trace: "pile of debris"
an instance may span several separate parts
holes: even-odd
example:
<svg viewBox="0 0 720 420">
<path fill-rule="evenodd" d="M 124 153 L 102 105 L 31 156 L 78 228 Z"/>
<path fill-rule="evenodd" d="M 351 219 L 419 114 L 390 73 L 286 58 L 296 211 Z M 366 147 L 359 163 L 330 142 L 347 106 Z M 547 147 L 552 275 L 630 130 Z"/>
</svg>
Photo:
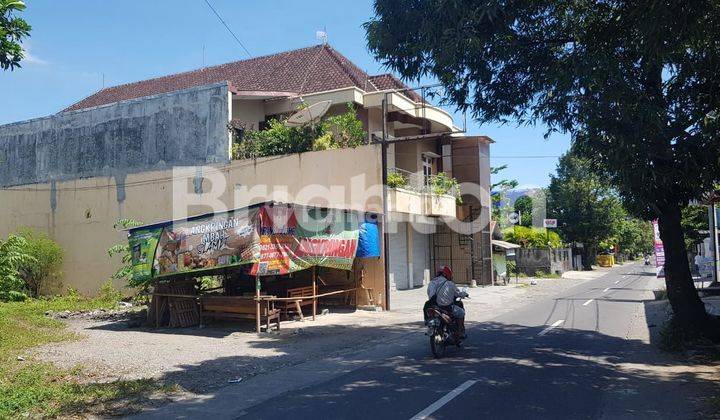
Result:
<svg viewBox="0 0 720 420">
<path fill-rule="evenodd" d="M 119 302 L 117 309 L 98 309 L 86 311 L 46 311 L 45 316 L 55 319 L 78 319 L 99 321 L 126 322 L 129 327 L 140 327 L 146 322 L 147 316 L 147 308 L 144 306 L 134 306 L 133 304 L 125 302 Z"/>
</svg>

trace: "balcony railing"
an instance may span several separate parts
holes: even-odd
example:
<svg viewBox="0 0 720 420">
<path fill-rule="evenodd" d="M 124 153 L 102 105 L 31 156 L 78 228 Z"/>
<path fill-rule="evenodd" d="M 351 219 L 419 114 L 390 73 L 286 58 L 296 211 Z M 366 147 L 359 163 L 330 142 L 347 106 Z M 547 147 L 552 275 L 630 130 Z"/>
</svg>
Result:
<svg viewBox="0 0 720 420">
<path fill-rule="evenodd" d="M 441 187 L 438 175 L 432 175 L 428 177 L 419 172 L 412 172 L 398 168 L 388 168 L 388 187 L 401 188 L 419 193 L 439 195 L 444 195 L 457 196 L 457 188 L 453 186 L 449 187 Z"/>
</svg>

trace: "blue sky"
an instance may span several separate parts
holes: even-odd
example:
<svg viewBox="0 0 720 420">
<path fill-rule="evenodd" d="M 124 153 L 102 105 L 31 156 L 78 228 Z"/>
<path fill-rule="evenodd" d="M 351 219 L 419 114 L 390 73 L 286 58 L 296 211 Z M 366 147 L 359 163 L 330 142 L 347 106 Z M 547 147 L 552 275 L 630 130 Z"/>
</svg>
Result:
<svg viewBox="0 0 720 420">
<path fill-rule="evenodd" d="M 0 73 L 0 124 L 49 115 L 100 89 L 103 85 L 110 86 L 197 68 L 247 58 L 245 53 L 202 0 L 156 0 L 143 2 L 68 0 L 26 0 L 28 7 L 24 16 L 33 27 L 31 37 L 25 45 L 29 55 L 21 70 Z M 209 0 L 254 57 L 316 44 L 315 31 L 326 29 L 331 45 L 370 74 L 386 72 L 368 53 L 362 24 L 372 16 L 372 3 L 368 1 L 267 1 L 257 2 Z M 543 139 L 544 128 L 476 124 L 468 120 L 468 133 L 488 135 L 497 142 L 491 147 L 492 165 L 509 164 L 503 176 L 517 179 L 521 186 L 546 186 L 549 174 L 554 171 L 558 156 L 569 147 L 569 136 L 555 135 L 548 140 Z"/>
</svg>

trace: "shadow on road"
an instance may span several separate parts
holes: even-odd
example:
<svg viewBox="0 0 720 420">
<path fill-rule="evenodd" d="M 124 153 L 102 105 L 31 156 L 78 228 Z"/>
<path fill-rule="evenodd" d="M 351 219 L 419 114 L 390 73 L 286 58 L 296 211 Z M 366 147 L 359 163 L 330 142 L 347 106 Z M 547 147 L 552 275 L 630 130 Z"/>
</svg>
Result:
<svg viewBox="0 0 720 420">
<path fill-rule="evenodd" d="M 425 345 L 418 345 L 419 339 L 403 349 L 394 357 L 369 361 L 362 353 L 352 352 L 329 354 L 322 365 L 329 376 L 340 369 L 349 372 L 321 388 L 295 389 L 262 405 L 262 417 L 277 415 L 293 415 L 297 407 L 313 407 L 317 414 L 328 413 L 342 417 L 372 417 L 374 413 L 392 413 L 401 417 L 414 415 L 415 404 L 405 412 L 401 400 L 421 397 L 431 402 L 464 381 L 470 379 L 478 381 L 473 388 L 473 398 L 479 403 L 474 415 L 491 415 L 501 413 L 505 417 L 534 414 L 559 417 L 586 416 L 592 412 L 576 411 L 577 407 L 598 408 L 600 398 L 615 397 L 621 399 L 647 393 L 646 404 L 632 408 L 634 415 L 655 415 L 663 413 L 665 403 L 676 398 L 678 389 L 683 389 L 688 404 L 701 403 L 709 395 L 704 392 L 715 384 L 701 375 L 678 368 L 683 365 L 669 357 L 658 356 L 655 348 L 640 341 L 626 340 L 589 331 L 557 330 L 543 337 L 538 336 L 542 328 L 487 322 L 470 326 L 466 348 L 450 350 L 447 359 L 432 360 Z M 232 378 L 236 370 L 258 362 L 256 358 L 239 355 L 211 360 L 196 365 L 178 366 L 179 370 L 163 376 L 162 381 L 184 385 L 218 371 L 227 373 L 226 377 Z M 248 398 L 257 399 L 252 393 L 253 376 L 227 388 L 208 391 L 202 400 L 177 403 L 188 412 L 202 412 L 207 408 L 235 403 L 242 407 Z M 288 354 L 304 340 L 313 340 L 328 334 L 357 334 L 367 327 L 316 326 L 307 335 L 298 337 L 269 337 L 253 342 L 252 346 L 281 349 Z M 407 332 L 417 327 L 416 322 L 391 327 L 372 327 L 371 334 L 396 338 L 407 344 Z M 293 369 L 293 360 L 285 361 L 271 370 Z M 518 398 L 521 393 L 533 393 L 534 399 Z M 348 350 L 362 350 L 372 343 L 367 343 Z M 574 404 L 568 404 L 567 396 L 572 396 Z"/>
</svg>

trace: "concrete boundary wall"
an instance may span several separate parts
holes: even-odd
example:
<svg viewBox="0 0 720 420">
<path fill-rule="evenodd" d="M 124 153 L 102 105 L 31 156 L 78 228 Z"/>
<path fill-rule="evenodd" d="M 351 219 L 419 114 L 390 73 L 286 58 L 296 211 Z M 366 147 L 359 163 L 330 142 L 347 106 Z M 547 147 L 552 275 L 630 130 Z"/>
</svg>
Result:
<svg viewBox="0 0 720 420">
<path fill-rule="evenodd" d="M 167 169 L 159 171 L 148 171 L 127 175 L 122 188 L 126 197 L 122 202 L 116 199 L 121 186 L 111 177 L 97 177 L 13 187 L 0 189 L 0 239 L 26 226 L 46 232 L 61 245 L 65 253 L 62 282 L 65 287 L 73 287 L 85 294 L 94 294 L 120 265 L 119 258 L 110 259 L 106 251 L 111 245 L 126 242 L 126 234 L 112 227 L 119 218 L 130 218 L 149 224 L 173 219 L 173 207 L 177 192 L 173 181 L 178 172 Z M 349 196 L 355 182 L 368 186 L 381 183 L 381 166 L 380 145 L 374 144 L 351 149 L 337 149 L 250 160 L 233 161 L 228 164 L 213 166 L 227 182 L 219 199 L 229 209 L 234 209 L 239 187 L 268 186 L 268 192 L 252 201 L 259 202 L 274 198 L 274 192 L 286 192 L 294 203 L 377 212 L 382 209 L 382 197 L 367 199 Z M 384 272 L 381 259 L 363 259 L 366 275 L 364 284 L 373 290 L 376 300 L 384 302 Z M 307 185 L 336 186 L 346 189 L 348 196 L 337 196 L 329 193 L 319 196 L 303 196 L 302 191 Z M 200 191 L 211 192 L 212 180 L 208 178 L 211 169 L 206 167 L 200 182 Z M 185 181 L 188 195 L 193 195 L 193 176 L 200 167 L 190 167 L 184 172 L 192 174 Z M 213 210 L 205 205 L 190 208 L 191 215 L 203 214 Z M 367 294 L 362 292 L 358 294 L 362 305 Z M 115 282 L 116 287 L 123 288 L 123 283 Z"/>
<path fill-rule="evenodd" d="M 24 185 L 111 175 L 121 185 L 128 174 L 180 166 L 225 163 L 229 161 L 229 134 L 227 128 L 230 112 L 229 96 L 227 83 L 223 82 L 168 93 L 140 98 L 88 109 L 54 115 L 0 126 L 0 187 Z"/>
</svg>

